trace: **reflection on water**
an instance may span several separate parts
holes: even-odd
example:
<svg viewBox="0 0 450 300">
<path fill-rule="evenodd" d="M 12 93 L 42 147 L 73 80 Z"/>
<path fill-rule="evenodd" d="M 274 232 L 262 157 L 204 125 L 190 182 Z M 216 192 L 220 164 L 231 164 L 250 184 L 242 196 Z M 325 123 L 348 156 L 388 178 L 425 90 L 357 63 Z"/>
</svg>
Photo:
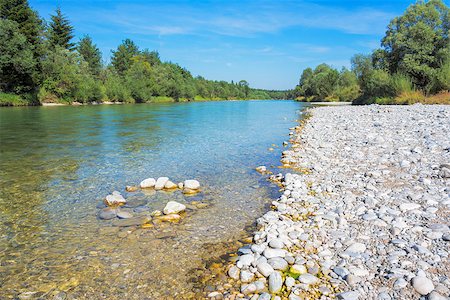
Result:
<svg viewBox="0 0 450 300">
<path fill-rule="evenodd" d="M 303 104 L 289 101 L 237 101 L 229 102 L 108 106 L 1 108 L 0 114 L 0 298 L 13 298 L 19 295 L 48 298 L 56 295 L 69 299 L 92 298 L 123 299 L 136 299 L 164 297 L 186 298 L 195 297 L 191 282 L 197 275 L 193 270 L 201 271 L 205 260 L 222 255 L 228 251 L 221 244 L 238 240 L 245 235 L 245 226 L 250 225 L 275 195 L 277 189 L 269 185 L 252 169 L 260 164 L 277 165 L 282 149 L 275 147 L 275 151 L 267 151 L 272 144 L 279 145 L 287 138 L 287 128 L 293 125 Z M 131 212 L 138 205 L 148 206 L 150 210 L 161 209 L 170 199 L 188 204 L 188 211 L 181 223 L 172 225 L 162 224 L 151 229 L 113 227 L 111 221 L 99 221 L 96 216 L 98 203 L 113 190 L 118 190 L 129 200 Z M 186 198 L 179 192 L 149 192 L 127 193 L 124 186 L 137 184 L 145 177 L 169 176 L 174 182 L 195 178 L 203 184 L 202 201 L 209 204 L 205 209 L 197 209 L 189 203 L 198 198 Z"/>
</svg>

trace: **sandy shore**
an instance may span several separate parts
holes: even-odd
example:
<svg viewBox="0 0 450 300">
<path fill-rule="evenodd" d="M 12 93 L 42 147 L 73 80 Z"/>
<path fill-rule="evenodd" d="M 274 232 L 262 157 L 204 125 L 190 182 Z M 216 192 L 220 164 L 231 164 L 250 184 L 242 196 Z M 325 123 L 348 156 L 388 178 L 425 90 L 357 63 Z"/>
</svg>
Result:
<svg viewBox="0 0 450 300">
<path fill-rule="evenodd" d="M 229 284 L 238 288 L 211 292 L 208 297 L 218 299 L 334 299 L 420 299 L 447 299 L 450 293 L 449 230 L 450 188 L 450 106 L 415 106 L 361 106 L 319 107 L 310 110 L 311 116 L 303 128 L 298 127 L 291 134 L 292 149 L 284 152 L 282 161 L 300 171 L 279 178 L 284 190 L 282 196 L 271 204 L 273 209 L 258 219 L 259 231 L 255 232 L 252 244 L 239 249 L 239 257 L 228 268 Z"/>
</svg>

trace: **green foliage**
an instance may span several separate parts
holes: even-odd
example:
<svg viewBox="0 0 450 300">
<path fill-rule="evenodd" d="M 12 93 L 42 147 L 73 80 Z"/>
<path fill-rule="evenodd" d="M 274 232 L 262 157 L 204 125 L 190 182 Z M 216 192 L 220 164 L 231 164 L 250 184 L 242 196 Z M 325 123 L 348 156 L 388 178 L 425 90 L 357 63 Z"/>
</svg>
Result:
<svg viewBox="0 0 450 300">
<path fill-rule="evenodd" d="M 32 95 L 30 94 L 21 95 L 11 94 L 0 92 L 0 106 L 21 106 L 32 105 L 36 104 L 36 102 Z"/>
<path fill-rule="evenodd" d="M 36 68 L 36 62 L 33 55 L 32 47 L 25 36 L 18 29 L 18 24 L 13 21 L 0 19 L 0 40 L 2 41 L 0 44 L 0 91 L 17 93 L 30 92 L 34 87 L 34 76 Z"/>
<path fill-rule="evenodd" d="M 314 69 L 308 68 L 303 71 L 298 85 L 292 93 L 293 93 L 294 98 L 310 101 L 353 101 L 359 94 L 359 87 L 356 74 L 346 69 L 344 69 L 340 72 L 326 64 L 321 64 Z"/>
<path fill-rule="evenodd" d="M 429 85 L 434 76 L 435 70 L 441 66 L 443 55 L 448 54 L 448 51 L 442 51 L 449 46 L 450 16 L 450 9 L 440 0 L 431 0 L 427 2 L 421 0 L 410 6 L 402 16 L 394 18 L 390 23 L 385 36 L 382 41 L 382 46 L 384 47 L 386 60 L 383 66 L 393 74 L 398 72 L 408 74 L 416 85 L 423 89 Z"/>
<path fill-rule="evenodd" d="M 45 60 L 42 63 L 43 81 L 39 95 L 40 102 L 71 102 L 76 101 L 80 102 L 99 101 L 104 97 L 104 93 L 100 83 L 90 73 L 88 64 L 77 54 L 61 47 L 56 46 L 54 50 L 48 53 Z"/>
<path fill-rule="evenodd" d="M 29 5 L 27 0 L 0 0 L 0 19 L 13 21 L 17 23 L 19 32 L 25 36 L 28 42 L 36 48 L 41 42 L 42 21 L 41 21 L 36 12 L 31 9 Z"/>
<path fill-rule="evenodd" d="M 70 22 L 62 13 L 59 7 L 56 10 L 56 14 L 51 16 L 51 19 L 49 33 L 49 41 L 52 46 L 59 46 L 68 50 L 73 50 L 74 45 L 71 41 L 73 37 L 73 28 L 70 23 Z"/>
<path fill-rule="evenodd" d="M 130 68 L 133 63 L 132 58 L 139 54 L 139 50 L 136 44 L 130 39 L 126 39 L 118 47 L 116 51 L 112 51 L 111 63 L 119 75 L 124 75 L 126 71 Z"/>
<path fill-rule="evenodd" d="M 77 51 L 81 56 L 87 63 L 89 67 L 91 74 L 98 75 L 100 74 L 102 66 L 101 59 L 101 55 L 100 51 L 96 45 L 92 41 L 90 37 L 86 35 L 79 42 L 77 46 Z"/>
<path fill-rule="evenodd" d="M 391 83 L 390 82 L 391 88 L 391 93 L 394 95 L 399 95 L 403 93 L 409 93 L 415 91 L 415 89 L 413 84 L 411 78 L 403 74 L 395 73 L 397 74 L 392 75 L 390 79 Z"/>
<path fill-rule="evenodd" d="M 128 87 L 122 79 L 116 72 L 112 70 L 108 70 L 106 73 L 105 88 L 106 92 L 106 96 L 109 101 L 122 102 L 130 103 L 134 103 L 134 99 L 131 97 L 131 93 Z"/>
<path fill-rule="evenodd" d="M 241 80 L 239 83 L 207 80 L 201 77 L 194 78 L 188 70 L 170 62 L 162 62 L 158 52 L 147 50 L 140 51 L 137 45 L 129 39 L 124 40 L 112 54 L 111 65 L 104 68 L 101 62 L 101 53 L 90 37 L 86 35 L 78 43 L 74 52 L 73 35 L 73 27 L 58 7 L 51 19 L 48 27 L 44 28 L 39 17 L 29 6 L 27 0 L 0 0 L 0 37 L 2 42 L 0 46 L 0 91 L 9 93 L 3 96 L 4 103 L 33 103 L 21 96 L 13 97 L 10 93 L 31 93 L 42 103 L 60 103 L 104 101 L 143 102 L 189 101 L 197 99 L 215 100 L 224 99 L 247 99 L 251 98 L 278 99 L 286 97 L 288 93 L 281 91 L 269 91 L 252 89 L 246 80 Z"/>
<path fill-rule="evenodd" d="M 132 98 L 137 102 L 144 102 L 149 101 L 153 95 L 154 87 L 154 82 L 152 79 L 152 74 L 151 65 L 146 61 L 139 59 L 139 57 L 134 57 L 134 62 L 131 66 L 126 72 L 125 79 L 130 90 Z"/>
</svg>

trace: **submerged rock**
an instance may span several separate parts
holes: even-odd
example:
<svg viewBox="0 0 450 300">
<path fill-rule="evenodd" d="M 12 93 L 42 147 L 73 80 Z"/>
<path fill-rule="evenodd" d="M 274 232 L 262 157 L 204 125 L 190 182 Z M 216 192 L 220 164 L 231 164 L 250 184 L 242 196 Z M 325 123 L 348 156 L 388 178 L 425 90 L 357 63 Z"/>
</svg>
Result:
<svg viewBox="0 0 450 300">
<path fill-rule="evenodd" d="M 129 192 L 136 192 L 138 189 L 138 187 L 136 186 L 126 186 L 126 191 Z"/>
<path fill-rule="evenodd" d="M 186 207 L 186 206 L 182 204 L 175 201 L 169 201 L 163 210 L 164 214 L 168 215 L 169 214 L 177 214 L 183 211 L 185 211 Z"/>
<path fill-rule="evenodd" d="M 116 218 L 117 214 L 116 213 L 116 209 L 109 207 L 103 209 L 98 213 L 98 217 L 103 220 L 108 220 Z"/>
<path fill-rule="evenodd" d="M 172 214 L 163 215 L 158 217 L 157 218 L 158 221 L 165 222 L 179 222 L 177 221 L 181 220 L 181 216 L 177 214 L 172 213 Z"/>
<path fill-rule="evenodd" d="M 124 211 L 118 211 L 117 213 L 117 217 L 120 219 L 129 219 L 133 217 L 133 216 L 130 212 Z"/>
<path fill-rule="evenodd" d="M 106 196 L 105 200 L 105 204 L 109 206 L 115 206 L 122 205 L 126 204 L 127 201 L 126 200 L 119 192 L 115 191 L 110 195 Z"/>
<path fill-rule="evenodd" d="M 112 225 L 114 226 L 121 227 L 125 227 L 138 226 L 142 225 L 151 221 L 151 218 L 144 216 L 140 217 L 138 217 L 126 219 L 118 219 L 114 221 L 113 221 Z"/>
</svg>

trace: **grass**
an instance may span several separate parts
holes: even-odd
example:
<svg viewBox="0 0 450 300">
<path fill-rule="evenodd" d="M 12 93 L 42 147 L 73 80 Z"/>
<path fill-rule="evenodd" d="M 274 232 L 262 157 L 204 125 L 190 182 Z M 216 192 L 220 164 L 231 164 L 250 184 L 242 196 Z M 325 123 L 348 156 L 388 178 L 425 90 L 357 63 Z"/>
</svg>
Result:
<svg viewBox="0 0 450 300">
<path fill-rule="evenodd" d="M 21 106 L 36 105 L 38 104 L 34 96 L 30 94 L 23 95 L 19 95 L 11 94 L 0 92 L 0 106 Z"/>
</svg>

